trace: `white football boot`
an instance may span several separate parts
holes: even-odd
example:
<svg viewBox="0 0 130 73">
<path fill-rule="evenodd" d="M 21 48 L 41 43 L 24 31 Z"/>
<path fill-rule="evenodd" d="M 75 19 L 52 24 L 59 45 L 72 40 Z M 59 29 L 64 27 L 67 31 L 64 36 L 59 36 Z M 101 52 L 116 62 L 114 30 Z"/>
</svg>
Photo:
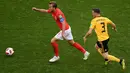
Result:
<svg viewBox="0 0 130 73">
<path fill-rule="evenodd" d="M 50 62 L 52 62 L 50 63 L 58 61 L 60 58 L 59 56 L 55 56 L 48 61 Z"/>
<path fill-rule="evenodd" d="M 84 54 L 84 56 L 83 60 L 87 60 L 90 54 L 90 53 L 86 51 Z"/>
</svg>

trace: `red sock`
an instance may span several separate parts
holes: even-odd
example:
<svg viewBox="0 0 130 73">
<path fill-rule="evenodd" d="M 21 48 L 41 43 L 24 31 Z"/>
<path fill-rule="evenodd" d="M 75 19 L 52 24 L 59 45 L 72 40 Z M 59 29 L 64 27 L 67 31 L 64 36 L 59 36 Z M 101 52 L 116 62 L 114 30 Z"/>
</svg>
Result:
<svg viewBox="0 0 130 73">
<path fill-rule="evenodd" d="M 80 44 L 76 43 L 75 43 L 72 45 L 83 53 L 87 52 L 86 51 Z"/>
<path fill-rule="evenodd" d="M 58 44 L 55 42 L 51 43 L 52 47 L 53 45 L 55 56 L 59 56 L 58 48 Z"/>
</svg>

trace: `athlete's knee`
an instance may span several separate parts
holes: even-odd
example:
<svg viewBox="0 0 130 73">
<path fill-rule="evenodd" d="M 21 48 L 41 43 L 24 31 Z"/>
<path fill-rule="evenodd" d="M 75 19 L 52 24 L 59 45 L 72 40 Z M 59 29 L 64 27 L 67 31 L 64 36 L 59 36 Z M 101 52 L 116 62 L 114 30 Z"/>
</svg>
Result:
<svg viewBox="0 0 130 73">
<path fill-rule="evenodd" d="M 71 45 L 72 45 L 76 42 L 74 40 L 70 40 L 67 42 Z"/>
<path fill-rule="evenodd" d="M 100 49 L 99 48 L 97 44 L 95 44 L 95 45 L 96 50 Z"/>
<path fill-rule="evenodd" d="M 56 38 L 52 38 L 51 41 L 51 43 L 53 43 L 57 41 L 57 39 Z"/>
</svg>

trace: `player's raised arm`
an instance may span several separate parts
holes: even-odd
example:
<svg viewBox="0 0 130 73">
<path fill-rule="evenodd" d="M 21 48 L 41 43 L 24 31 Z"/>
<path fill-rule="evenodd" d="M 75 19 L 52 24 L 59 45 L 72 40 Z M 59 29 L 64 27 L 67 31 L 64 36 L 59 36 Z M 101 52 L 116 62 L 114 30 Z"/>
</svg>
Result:
<svg viewBox="0 0 130 73">
<path fill-rule="evenodd" d="M 113 22 L 112 24 L 111 22 L 112 28 L 113 29 L 117 32 L 116 26 Z"/>
<path fill-rule="evenodd" d="M 93 28 L 89 28 L 88 32 L 87 32 L 83 38 L 84 42 L 85 43 L 87 39 L 86 38 L 92 34 Z"/>
<path fill-rule="evenodd" d="M 89 28 L 89 29 L 85 36 L 84 37 L 86 38 L 92 34 L 93 28 Z"/>
<path fill-rule="evenodd" d="M 83 38 L 85 44 L 86 40 L 86 38 L 92 34 L 93 29 L 95 29 L 95 26 L 96 24 L 94 20 L 92 20 L 88 31 Z"/>
<path fill-rule="evenodd" d="M 108 25 L 109 23 L 111 25 L 113 30 L 116 31 L 117 31 L 116 26 L 111 20 L 107 18 Z"/>
<path fill-rule="evenodd" d="M 116 28 L 116 26 L 110 19 L 106 18 L 107 24 L 109 24 L 112 26 L 112 30 L 113 28 L 116 32 L 117 31 Z"/>
<path fill-rule="evenodd" d="M 44 9 L 40 9 L 35 7 L 32 7 L 32 10 L 45 13 L 48 13 L 48 10 Z"/>
</svg>

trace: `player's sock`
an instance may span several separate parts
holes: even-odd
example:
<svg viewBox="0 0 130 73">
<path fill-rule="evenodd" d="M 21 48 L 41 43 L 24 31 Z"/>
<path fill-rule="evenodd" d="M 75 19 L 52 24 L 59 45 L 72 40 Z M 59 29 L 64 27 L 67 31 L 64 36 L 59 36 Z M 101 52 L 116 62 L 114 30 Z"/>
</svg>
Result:
<svg viewBox="0 0 130 73">
<path fill-rule="evenodd" d="M 52 47 L 53 46 L 55 54 L 55 56 L 59 56 L 58 48 L 58 44 L 55 42 L 51 43 Z"/>
<path fill-rule="evenodd" d="M 104 59 L 106 61 L 110 61 L 108 59 Z"/>
<path fill-rule="evenodd" d="M 83 53 L 87 52 L 86 51 L 80 44 L 76 43 L 75 43 L 72 45 Z"/>
<path fill-rule="evenodd" d="M 109 60 L 107 59 L 105 59 L 105 65 L 108 65 L 109 64 Z"/>
<path fill-rule="evenodd" d="M 120 62 L 120 59 L 114 56 L 110 55 L 108 55 L 108 60 L 113 61 Z"/>
<path fill-rule="evenodd" d="M 125 64 L 125 60 L 123 59 L 121 59 L 120 62 L 119 62 L 123 69 L 127 68 L 126 67 Z"/>
</svg>

